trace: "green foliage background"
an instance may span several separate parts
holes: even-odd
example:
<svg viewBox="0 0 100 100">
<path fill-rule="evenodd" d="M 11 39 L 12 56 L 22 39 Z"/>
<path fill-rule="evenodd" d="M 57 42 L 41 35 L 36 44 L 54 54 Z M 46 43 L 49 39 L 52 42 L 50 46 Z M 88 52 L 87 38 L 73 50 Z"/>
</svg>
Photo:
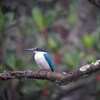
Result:
<svg viewBox="0 0 100 100">
<path fill-rule="evenodd" d="M 12 4 L 8 1 L 5 2 L 1 1 L 0 16 L 0 72 L 6 71 L 23 70 L 30 70 L 34 71 L 39 70 L 33 58 L 33 56 L 32 52 L 25 52 L 24 50 L 25 48 L 29 48 L 37 46 L 44 46 L 46 50 L 50 53 L 54 61 L 55 65 L 55 72 L 59 72 L 61 73 L 64 71 L 69 71 L 77 69 L 80 66 L 93 62 L 98 59 L 100 59 L 100 26 L 99 14 L 97 14 L 97 19 L 95 19 L 97 26 L 91 33 L 90 31 L 91 29 L 81 32 L 76 36 L 71 39 L 69 43 L 69 39 L 71 32 L 76 25 L 77 25 L 79 17 L 77 6 L 79 6 L 79 2 L 72 0 L 61 0 L 63 1 L 57 0 L 42 0 L 38 1 L 38 0 L 34 1 L 30 0 L 30 2 L 27 2 L 27 0 L 23 1 L 19 2 L 13 1 Z M 56 100 L 57 97 L 61 95 L 62 94 L 60 93 L 65 91 L 63 87 L 61 86 L 57 86 L 54 84 L 47 82 L 49 81 L 37 80 L 31 80 L 23 79 L 19 80 L 16 80 L 0 81 L 0 96 L 1 100 L 5 100 L 4 98 L 12 98 L 7 100 L 47 100 L 51 99 Z M 99 91 L 100 85 L 99 86 L 98 84 L 100 80 L 98 77 L 99 77 L 99 72 L 98 75 L 94 75 L 91 84 L 94 84 L 94 82 L 98 82 L 96 83 L 94 88 L 92 87 L 96 91 L 94 92 Z M 84 24 L 84 15 L 83 15 L 81 20 L 82 20 Z M 98 90 L 96 89 L 97 85 L 98 86 Z M 66 98 L 63 95 L 62 97 Z M 76 84 L 78 83 L 74 83 L 72 84 Z M 13 91 L 13 95 L 12 97 L 12 93 Z M 15 98 L 16 96 L 16 99 L 12 99 Z M 70 87 L 70 85 L 67 86 Z M 58 99 L 61 100 L 63 99 Z"/>
</svg>

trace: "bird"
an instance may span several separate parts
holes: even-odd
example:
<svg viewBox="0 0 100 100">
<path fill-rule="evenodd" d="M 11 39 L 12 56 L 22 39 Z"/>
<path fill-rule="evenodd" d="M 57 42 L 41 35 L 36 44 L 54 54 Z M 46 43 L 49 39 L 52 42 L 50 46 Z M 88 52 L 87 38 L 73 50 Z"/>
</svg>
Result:
<svg viewBox="0 0 100 100">
<path fill-rule="evenodd" d="M 34 57 L 35 60 L 41 71 L 42 70 L 48 70 L 54 72 L 54 63 L 51 57 L 45 50 L 43 47 L 38 46 L 38 47 L 26 49 L 24 50 L 29 51 L 33 51 Z"/>
</svg>

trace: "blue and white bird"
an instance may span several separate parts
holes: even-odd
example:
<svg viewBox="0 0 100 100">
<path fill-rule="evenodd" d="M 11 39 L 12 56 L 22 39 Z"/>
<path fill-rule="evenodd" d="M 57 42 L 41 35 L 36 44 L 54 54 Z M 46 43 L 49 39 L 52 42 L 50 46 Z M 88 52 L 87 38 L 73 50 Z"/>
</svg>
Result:
<svg viewBox="0 0 100 100">
<path fill-rule="evenodd" d="M 36 48 L 24 49 L 27 51 L 33 51 L 34 55 L 34 58 L 36 62 L 41 70 L 49 70 L 54 71 L 54 65 L 53 61 L 50 56 L 44 49 L 43 47 L 34 47 Z"/>
</svg>

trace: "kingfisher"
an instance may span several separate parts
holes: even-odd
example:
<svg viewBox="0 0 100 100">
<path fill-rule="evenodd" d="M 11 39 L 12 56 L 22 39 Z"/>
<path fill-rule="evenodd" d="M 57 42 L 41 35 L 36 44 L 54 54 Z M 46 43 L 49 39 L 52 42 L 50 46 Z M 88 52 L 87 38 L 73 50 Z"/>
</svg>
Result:
<svg viewBox="0 0 100 100">
<path fill-rule="evenodd" d="M 53 73 L 54 69 L 54 64 L 52 59 L 49 54 L 45 51 L 43 47 L 37 47 L 33 48 L 25 49 L 27 51 L 33 51 L 34 57 L 35 60 L 41 71 L 42 70 L 51 70 Z"/>
</svg>

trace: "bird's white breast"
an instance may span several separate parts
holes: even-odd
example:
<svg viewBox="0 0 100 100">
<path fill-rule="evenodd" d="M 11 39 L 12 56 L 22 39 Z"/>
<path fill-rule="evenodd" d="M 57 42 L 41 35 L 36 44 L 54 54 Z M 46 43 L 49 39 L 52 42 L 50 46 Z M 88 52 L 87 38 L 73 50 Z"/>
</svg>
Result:
<svg viewBox="0 0 100 100">
<path fill-rule="evenodd" d="M 48 69 L 46 70 L 50 69 L 50 67 L 46 60 L 45 61 L 44 54 L 48 54 L 45 52 L 36 52 L 35 57 L 34 58 L 40 69 Z"/>
</svg>

